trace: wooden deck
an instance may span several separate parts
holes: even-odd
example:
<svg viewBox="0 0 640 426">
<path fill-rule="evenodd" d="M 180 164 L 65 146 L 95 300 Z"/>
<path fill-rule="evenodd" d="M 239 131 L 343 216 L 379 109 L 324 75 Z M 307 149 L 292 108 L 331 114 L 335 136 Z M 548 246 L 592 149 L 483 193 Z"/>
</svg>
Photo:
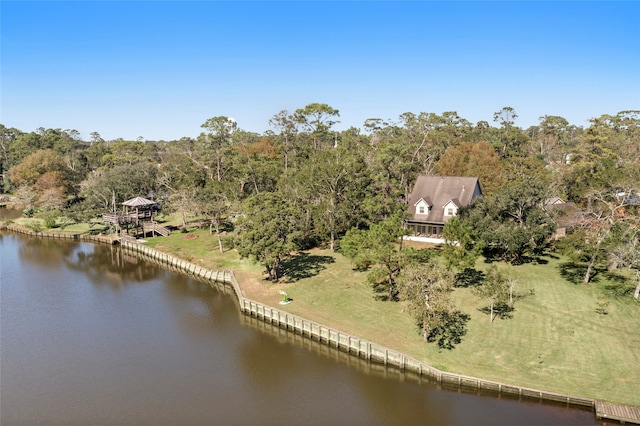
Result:
<svg viewBox="0 0 640 426">
<path fill-rule="evenodd" d="M 598 419 L 618 421 L 623 424 L 627 423 L 640 425 L 640 407 L 627 406 L 601 401 L 595 401 L 596 416 Z"/>
<path fill-rule="evenodd" d="M 166 237 L 170 235 L 170 230 L 167 228 L 154 222 L 144 222 L 142 223 L 143 227 L 143 233 L 145 234 L 154 232 Z"/>
</svg>

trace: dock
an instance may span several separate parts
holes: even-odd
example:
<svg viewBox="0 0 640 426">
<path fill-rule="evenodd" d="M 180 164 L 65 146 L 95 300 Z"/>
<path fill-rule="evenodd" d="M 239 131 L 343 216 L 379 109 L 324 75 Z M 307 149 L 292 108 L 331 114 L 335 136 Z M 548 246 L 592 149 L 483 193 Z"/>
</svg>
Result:
<svg viewBox="0 0 640 426">
<path fill-rule="evenodd" d="M 627 406 L 603 401 L 595 401 L 595 410 L 597 419 L 618 421 L 622 424 L 627 424 L 625 423 L 640 425 L 640 407 Z"/>
</svg>

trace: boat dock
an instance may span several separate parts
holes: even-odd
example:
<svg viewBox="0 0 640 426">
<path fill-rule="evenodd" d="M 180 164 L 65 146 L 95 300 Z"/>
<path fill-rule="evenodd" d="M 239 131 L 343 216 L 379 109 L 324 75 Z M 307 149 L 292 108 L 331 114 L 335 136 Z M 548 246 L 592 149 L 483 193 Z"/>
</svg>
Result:
<svg viewBox="0 0 640 426">
<path fill-rule="evenodd" d="M 603 401 L 595 401 L 595 410 L 597 419 L 606 420 L 612 420 L 620 422 L 622 424 L 626 423 L 640 425 L 640 407 L 627 406 Z"/>
</svg>

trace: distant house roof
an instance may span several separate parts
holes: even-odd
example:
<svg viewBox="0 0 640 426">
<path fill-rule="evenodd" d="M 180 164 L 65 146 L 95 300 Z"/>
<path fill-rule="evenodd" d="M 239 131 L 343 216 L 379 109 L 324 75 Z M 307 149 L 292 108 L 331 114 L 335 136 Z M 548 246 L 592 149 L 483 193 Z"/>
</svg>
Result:
<svg viewBox="0 0 640 426">
<path fill-rule="evenodd" d="M 553 212 L 556 216 L 556 222 L 559 227 L 570 227 L 579 224 L 583 218 L 582 212 L 576 204 L 572 202 L 565 202 L 558 198 L 559 202 L 547 202 L 544 207 L 548 212 Z"/>
<path fill-rule="evenodd" d="M 478 178 L 474 177 L 430 176 L 419 176 L 415 184 L 408 201 L 408 205 L 411 216 L 409 221 L 442 224 L 446 222 L 449 217 L 444 215 L 444 206 L 451 202 L 458 208 L 467 206 L 478 196 L 482 194 Z M 429 200 L 429 203 L 432 207 L 427 215 L 416 214 L 416 204 L 420 199 Z"/>
<path fill-rule="evenodd" d="M 157 204 L 157 202 L 149 200 L 145 198 L 141 197 L 136 197 L 134 198 L 126 201 L 122 203 L 122 205 L 130 207 L 138 207 L 149 206 Z"/>
<path fill-rule="evenodd" d="M 565 204 L 564 200 L 558 197 L 553 197 L 545 201 L 545 206 L 561 205 Z"/>
</svg>

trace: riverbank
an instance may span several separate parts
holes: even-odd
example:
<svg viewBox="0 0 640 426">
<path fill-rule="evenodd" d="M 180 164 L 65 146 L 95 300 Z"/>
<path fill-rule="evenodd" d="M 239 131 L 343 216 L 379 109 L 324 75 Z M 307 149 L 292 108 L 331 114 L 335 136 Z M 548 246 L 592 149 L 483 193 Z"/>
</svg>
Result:
<svg viewBox="0 0 640 426">
<path fill-rule="evenodd" d="M 562 278 L 560 272 L 567 262 L 556 258 L 543 259 L 546 264 L 530 264 L 513 268 L 519 278 L 516 290 L 518 298 L 511 318 L 497 319 L 491 324 L 483 311 L 484 302 L 473 295 L 469 288 L 457 288 L 454 295 L 457 307 L 470 317 L 465 334 L 453 350 L 440 349 L 435 343 L 424 343 L 411 317 L 404 311 L 404 303 L 381 302 L 366 281 L 366 273 L 352 270 L 350 262 L 339 254 L 317 248 L 304 253 L 285 268 L 284 278 L 278 284 L 265 280 L 262 268 L 230 251 L 220 254 L 215 239 L 204 230 L 193 229 L 187 234 L 173 234 L 168 238 L 149 239 L 148 245 L 209 267 L 234 269 L 247 297 L 271 306 L 277 306 L 282 289 L 294 300 L 280 309 L 392 348 L 444 371 L 537 389 L 636 406 L 640 406 L 640 372 L 637 368 L 640 354 L 640 340 L 636 332 L 640 319 L 640 307 L 632 298 L 612 295 L 619 283 L 602 279 L 590 286 L 575 285 Z M 595 311 L 606 293 L 608 303 L 606 316 Z"/>
<path fill-rule="evenodd" d="M 259 319 L 264 322 L 311 339 L 372 362 L 396 367 L 402 371 L 416 374 L 419 380 L 426 380 L 452 390 L 491 394 L 496 396 L 559 403 L 594 410 L 595 401 L 588 399 L 505 384 L 441 371 L 427 364 L 395 350 L 327 326 L 247 298 L 236 278 L 234 272 L 226 270 L 211 270 L 141 244 L 124 241 L 121 246 L 125 252 L 173 271 L 180 272 L 211 283 L 226 290 L 228 286 L 234 294 L 240 310 L 245 315 Z M 286 301 L 280 305 L 288 305 L 292 300 L 285 295 Z"/>
<path fill-rule="evenodd" d="M 116 424 L 280 424 L 289 423 L 314 425 L 321 419 L 328 424 L 502 424 L 597 425 L 593 411 L 514 397 L 495 398 L 487 394 L 475 395 L 473 389 L 457 392 L 457 387 L 441 386 L 408 371 L 371 362 L 257 318 L 241 314 L 230 288 L 183 273 L 172 273 L 116 247 L 27 237 L 0 232 L 3 331 L 2 358 L 6 363 L 2 371 L 2 424 L 85 423 Z"/>
<path fill-rule="evenodd" d="M 513 318 L 488 325 L 469 292 L 461 291 L 457 303 L 473 316 L 467 334 L 456 348 L 450 351 L 440 350 L 433 344 L 424 344 L 401 303 L 379 302 L 366 282 L 363 274 L 352 270 L 348 261 L 341 256 L 325 250 L 313 250 L 301 255 L 296 267 L 290 266 L 286 279 L 276 284 L 264 280 L 261 267 L 239 257 L 232 250 L 221 254 L 217 251 L 217 241 L 205 231 L 194 230 L 187 234 L 174 233 L 171 237 L 149 239 L 147 245 L 210 269 L 234 269 L 245 297 L 270 306 L 278 306 L 279 310 L 290 313 L 388 347 L 441 370 L 503 383 L 517 383 L 521 386 L 590 399 L 611 401 L 638 406 L 637 377 L 637 338 L 631 335 L 638 323 L 637 312 L 623 309 L 629 304 L 621 303 L 609 307 L 611 314 L 606 317 L 592 316 L 584 295 L 573 296 L 573 301 L 565 301 L 553 288 L 561 285 L 539 273 L 535 277 L 538 283 L 532 296 L 530 283 L 523 279 L 518 291 L 529 295 L 517 303 Z M 624 356 L 629 364 L 592 365 L 590 369 L 580 371 L 582 365 L 607 356 L 614 359 Z M 280 290 L 285 290 L 293 300 L 289 305 L 279 306 Z M 602 334 L 612 334 L 601 347 L 581 335 L 586 333 L 588 337 L 605 339 Z M 573 336 L 562 336 L 572 326 Z M 547 340 L 543 341 L 535 334 L 544 333 Z M 592 354 L 579 353 L 590 346 Z M 578 329 L 573 323 L 581 324 L 583 330 Z M 584 305 L 581 312 L 575 308 Z M 542 364 L 538 356 L 543 353 Z M 558 305 L 565 306 L 561 312 Z"/>
</svg>

